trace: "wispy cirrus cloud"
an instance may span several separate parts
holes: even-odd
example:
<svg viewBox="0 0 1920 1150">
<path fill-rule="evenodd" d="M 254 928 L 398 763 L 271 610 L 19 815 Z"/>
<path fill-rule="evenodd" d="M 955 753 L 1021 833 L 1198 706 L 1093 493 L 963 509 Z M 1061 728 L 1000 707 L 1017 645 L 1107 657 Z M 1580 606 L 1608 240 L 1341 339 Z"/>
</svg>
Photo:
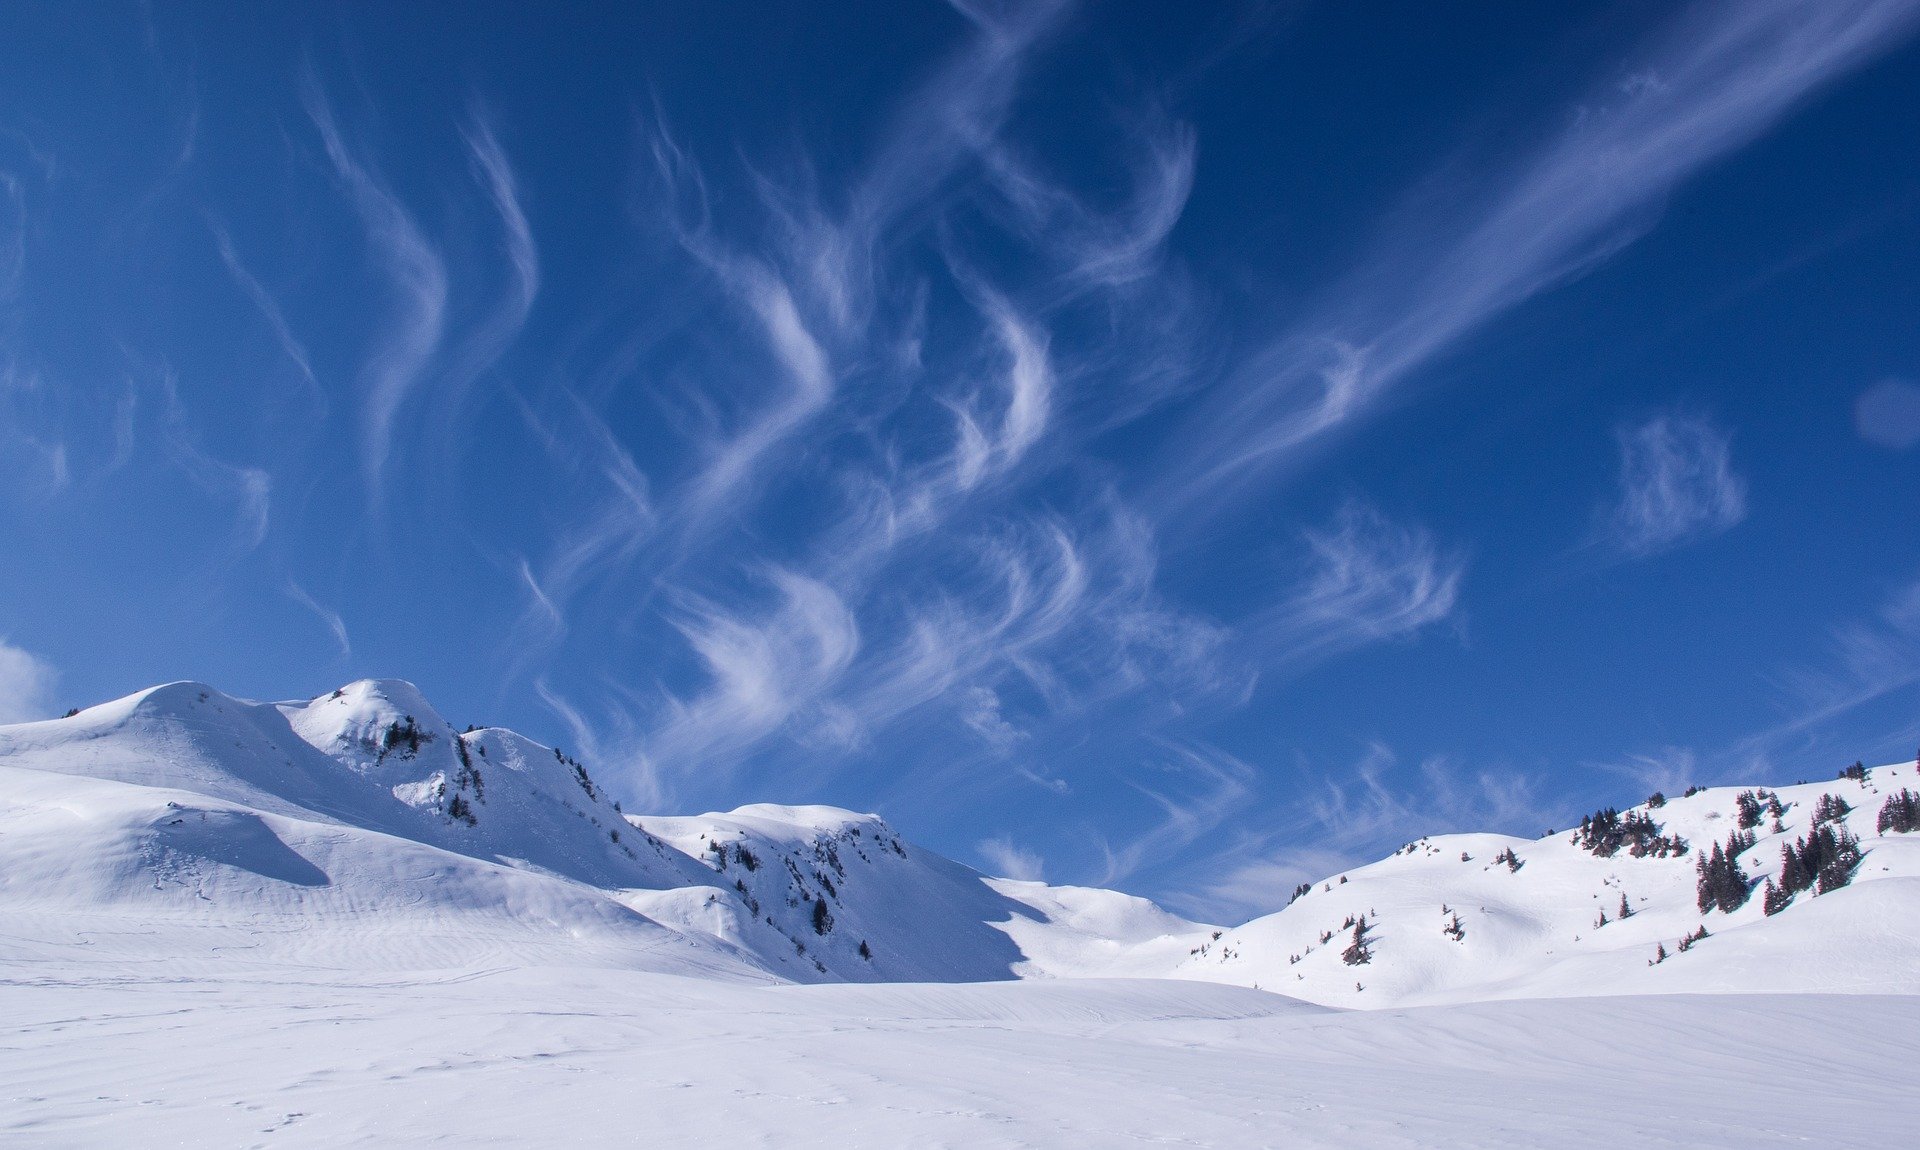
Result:
<svg viewBox="0 0 1920 1150">
<path fill-rule="evenodd" d="M 1331 525 L 1304 532 L 1308 560 L 1302 577 L 1249 628 L 1277 666 L 1299 668 L 1363 646 L 1412 635 L 1455 614 L 1467 561 L 1460 552 L 1443 549 L 1426 529 L 1392 522 L 1368 505 L 1351 501 L 1342 507 Z"/>
<path fill-rule="evenodd" d="M 234 544 L 244 551 L 258 548 L 265 540 L 271 523 L 272 479 L 266 468 L 230 463 L 202 449 L 181 396 L 176 376 L 168 366 L 160 365 L 158 378 L 164 399 L 163 443 L 171 461 L 197 486 L 210 495 L 232 501 L 236 516 Z"/>
<path fill-rule="evenodd" d="M 344 661 L 352 658 L 352 649 L 348 631 L 343 618 L 339 612 L 321 604 L 304 587 L 289 579 L 283 587 L 287 596 L 314 614 L 327 628 L 338 649 L 340 658 Z"/>
<path fill-rule="evenodd" d="M 1204 444 L 1216 464 L 1178 482 L 1173 501 L 1183 506 L 1225 484 L 1242 484 L 1381 404 L 1391 389 L 1500 315 L 1545 290 L 1591 271 L 1651 227 L 1662 198 L 1709 164 L 1756 137 L 1816 91 L 1898 45 L 1920 24 L 1920 8 L 1906 0 L 1838 0 L 1832 3 L 1699 3 L 1684 10 L 1662 35 L 1574 108 L 1566 123 L 1451 219 L 1430 210 L 1383 239 L 1378 252 L 1296 324 L 1247 361 L 1195 418 L 1186 445 Z"/>
<path fill-rule="evenodd" d="M 770 610 L 750 617 L 709 602 L 690 600 L 674 621 L 703 665 L 709 682 L 690 699 L 669 698 L 663 719 L 645 739 L 645 755 L 656 769 L 681 769 L 697 761 L 703 770 L 723 770 L 746 749 L 792 722 L 836 723 L 837 714 L 820 715 L 817 704 L 831 691 L 861 647 L 859 629 L 853 613 L 830 587 L 793 571 L 775 568 L 764 573 L 777 597 Z"/>
<path fill-rule="evenodd" d="M 1134 787 L 1162 813 L 1159 821 L 1117 847 L 1103 841 L 1101 847 L 1106 863 L 1101 885 L 1120 884 L 1149 861 L 1164 862 L 1183 853 L 1221 825 L 1253 796 L 1259 771 L 1251 764 L 1219 748 L 1201 743 L 1180 744 L 1165 742 L 1150 762 L 1160 770 L 1151 785 L 1135 782 Z"/>
<path fill-rule="evenodd" d="M 220 257 L 229 274 L 268 325 L 286 358 L 298 369 L 312 397 L 324 412 L 325 394 L 314 371 L 307 349 L 291 328 L 278 301 L 253 274 L 240 257 L 226 228 L 215 220 L 208 221 Z"/>
<path fill-rule="evenodd" d="M 1746 483 L 1733 469 L 1730 434 L 1703 416 L 1670 411 L 1618 430 L 1620 491 L 1617 502 L 1599 518 L 1594 542 L 1622 557 L 1643 557 L 1669 550 L 1691 540 L 1724 532 L 1746 517 Z"/>
<path fill-rule="evenodd" d="M 369 166 L 356 157 L 344 138 L 318 81 L 309 75 L 304 94 L 307 112 L 319 133 L 334 174 L 361 221 L 367 245 L 394 292 L 396 307 L 362 368 L 363 405 L 362 422 L 363 471 L 370 497 L 377 503 L 393 447 L 395 425 L 405 404 L 422 384 L 425 371 L 439 349 L 445 330 L 449 287 L 445 261 L 400 200 Z"/>
</svg>

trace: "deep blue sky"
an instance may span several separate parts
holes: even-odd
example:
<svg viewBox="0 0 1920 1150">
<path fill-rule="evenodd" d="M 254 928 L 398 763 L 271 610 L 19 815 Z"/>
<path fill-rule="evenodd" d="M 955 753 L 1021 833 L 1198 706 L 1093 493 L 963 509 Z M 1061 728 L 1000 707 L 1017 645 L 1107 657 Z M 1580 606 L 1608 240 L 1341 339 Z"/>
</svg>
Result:
<svg viewBox="0 0 1920 1150">
<path fill-rule="evenodd" d="M 1914 753 L 1920 692 L 1920 2 L 1520 4 L 1175 4 L 469 5 L 455 21 L 434 5 L 5 5 L 0 29 L 0 720 L 27 717 L 185 677 L 258 699 L 309 696 L 363 675 L 411 678 L 455 721 L 506 724 L 579 753 L 635 807 L 679 811 L 774 799 L 879 810 L 924 844 L 992 870 L 1125 887 L 1219 919 L 1274 908 L 1297 882 L 1431 831 L 1563 827 L 1584 809 L 1694 782 L 1787 780 Z"/>
</svg>

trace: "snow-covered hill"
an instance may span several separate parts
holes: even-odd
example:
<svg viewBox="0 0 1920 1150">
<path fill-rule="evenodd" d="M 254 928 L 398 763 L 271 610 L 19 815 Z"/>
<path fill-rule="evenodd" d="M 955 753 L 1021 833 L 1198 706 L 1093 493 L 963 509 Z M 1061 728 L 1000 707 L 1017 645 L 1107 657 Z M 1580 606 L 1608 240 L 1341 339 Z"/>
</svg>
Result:
<svg viewBox="0 0 1920 1150">
<path fill-rule="evenodd" d="M 1205 929 L 1119 893 L 996 881 L 910 844 L 878 817 L 819 807 L 756 806 L 695 817 L 627 817 L 579 763 L 505 729 L 454 730 L 409 683 L 362 680 L 313 700 L 265 704 L 239 701 L 199 683 L 173 683 L 53 721 L 0 728 L 0 913 L 54 934 L 159 916 L 176 945 L 188 930 L 196 953 L 279 942 L 316 956 L 351 951 L 377 964 L 380 937 L 410 936 L 410 960 L 494 944 L 577 951 L 582 960 L 637 963 L 641 968 L 794 981 L 971 981 L 1108 972 L 1163 974 Z"/>
<path fill-rule="evenodd" d="M 729 813 L 673 817 L 624 814 L 580 764 L 505 729 L 457 731 L 407 682 L 359 681 L 310 701 L 249 704 L 197 683 L 174 683 L 49 722 L 0 728 L 0 915 L 31 933 L 102 929 L 126 942 L 144 915 L 199 935 L 198 953 L 248 945 L 313 956 L 382 954 L 385 943 L 411 933 L 405 961 L 511 946 L 646 969 L 781 982 L 972 982 L 1015 978 L 1162 977 L 1240 984 L 1334 1006 L 1373 1007 L 1495 999 L 1712 991 L 1920 993 L 1920 832 L 1920 798 L 1899 826 L 1880 825 L 1889 800 L 1920 786 L 1910 763 L 1777 790 L 1719 788 L 1600 814 L 1580 828 L 1531 841 L 1476 833 L 1423 839 L 1378 862 L 1311 884 L 1283 911 L 1228 930 L 1191 923 L 1122 893 L 991 878 L 915 846 L 879 817 L 816 806 L 751 805 Z M 1781 872 L 1786 847 L 1810 865 L 1804 881 Z M 1701 909 L 1701 866 L 1715 867 L 1712 907 Z"/>
<path fill-rule="evenodd" d="M 1385 859 L 1314 883 L 1283 909 L 1202 944 L 1176 971 L 1177 976 L 1249 985 L 1332 1005 L 1367 1007 L 1493 999 L 1687 992 L 1771 992 L 1920 993 L 1920 833 L 1880 832 L 1880 815 L 1891 797 L 1920 791 L 1913 763 L 1858 771 L 1856 777 L 1776 788 L 1712 788 L 1591 818 L 1583 828 L 1529 840 L 1484 834 L 1459 834 L 1420 839 Z M 1816 836 L 1840 846 L 1857 839 L 1857 863 L 1844 856 L 1788 899 L 1782 883 L 1783 847 L 1801 851 Z M 1717 849 L 1732 862 L 1721 874 L 1727 905 L 1701 906 L 1701 866 Z M 1781 891 L 1768 914 L 1768 881 Z"/>
<path fill-rule="evenodd" d="M 1618 813 L 1536 841 L 1473 834 L 1420 840 L 1382 861 L 1316 882 L 1284 911 L 1231 930 L 1195 925 L 1119 892 L 989 878 L 915 846 L 880 818 L 823 807 L 755 806 L 686 818 L 626 815 L 566 756 L 502 730 L 454 731 L 409 684 L 368 680 L 305 702 L 248 704 L 196 683 L 170 684 L 54 721 L 0 728 L 0 1017 L 0 1143 L 28 1145 L 627 1145 L 639 1119 L 657 1139 L 769 1145 L 1340 1145 L 1417 1146 L 1898 1144 L 1911 1123 L 1903 1065 L 1920 1012 L 1920 834 L 1878 826 L 1889 799 L 1920 785 L 1909 765 L 1775 791 L 1710 790 Z M 1784 845 L 1815 855 L 1810 887 L 1761 905 Z M 1783 1063 L 1816 1107 L 1757 1102 Z M 1699 861 L 1743 834 L 1706 886 L 1716 906 L 1701 911 Z"/>
</svg>

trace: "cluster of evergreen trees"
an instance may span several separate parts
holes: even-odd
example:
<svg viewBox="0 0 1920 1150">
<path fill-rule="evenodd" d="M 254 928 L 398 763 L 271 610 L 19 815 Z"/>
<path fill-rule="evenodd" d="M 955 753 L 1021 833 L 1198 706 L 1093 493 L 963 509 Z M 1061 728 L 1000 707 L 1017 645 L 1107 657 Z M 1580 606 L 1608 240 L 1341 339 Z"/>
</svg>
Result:
<svg viewBox="0 0 1920 1150">
<path fill-rule="evenodd" d="M 1677 951 L 1682 952 L 1688 951 L 1699 942 L 1710 936 L 1703 923 L 1696 930 L 1684 936 L 1677 945 Z"/>
<path fill-rule="evenodd" d="M 1631 857 L 1685 855 L 1689 845 L 1681 837 L 1661 835 L 1661 826 L 1644 812 L 1630 811 L 1623 814 L 1611 806 L 1584 817 L 1574 835 L 1574 843 L 1600 858 L 1612 857 L 1624 847 Z"/>
<path fill-rule="evenodd" d="M 1511 848 L 1506 848 L 1495 855 L 1493 861 L 1497 863 L 1503 863 L 1508 866 L 1510 872 L 1516 872 L 1524 865 L 1524 861 L 1519 858 Z"/>
<path fill-rule="evenodd" d="M 1899 792 L 1889 797 L 1880 811 L 1877 822 L 1877 834 L 1910 833 L 1920 830 L 1920 796 L 1904 788 Z"/>
<path fill-rule="evenodd" d="M 1742 792 L 1736 798 L 1737 825 L 1742 829 L 1751 829 L 1759 824 L 1763 814 L 1770 816 L 1774 823 L 1774 833 L 1783 829 L 1779 823 L 1786 811 L 1777 794 L 1762 789 Z"/>
<path fill-rule="evenodd" d="M 403 719 L 392 722 L 383 729 L 377 745 L 378 757 L 382 759 L 389 753 L 399 749 L 403 758 L 417 757 L 421 744 L 432 741 L 433 733 L 422 730 L 412 715 L 406 715 Z"/>
<path fill-rule="evenodd" d="M 452 819 L 465 822 L 470 826 L 477 826 L 477 817 L 463 796 L 457 792 L 452 795 L 447 805 L 447 814 Z"/>
<path fill-rule="evenodd" d="M 1809 835 L 1782 849 L 1782 869 L 1779 884 L 1788 897 L 1814 887 L 1817 894 L 1824 894 L 1847 885 L 1863 856 L 1856 838 L 1842 825 L 1837 832 L 1832 821 L 1820 825 Z"/>
<path fill-rule="evenodd" d="M 1840 820 L 1850 813 L 1852 808 L 1845 800 L 1836 795 L 1822 794 L 1816 803 L 1813 820 L 1816 827 L 1826 823 Z"/>
<path fill-rule="evenodd" d="M 1750 891 L 1738 861 L 1739 852 L 1752 844 L 1751 836 L 1736 831 L 1725 848 L 1716 843 L 1710 855 L 1701 857 L 1697 864 L 1697 906 L 1703 914 L 1717 908 L 1729 914 L 1743 906 L 1749 897 Z"/>
</svg>

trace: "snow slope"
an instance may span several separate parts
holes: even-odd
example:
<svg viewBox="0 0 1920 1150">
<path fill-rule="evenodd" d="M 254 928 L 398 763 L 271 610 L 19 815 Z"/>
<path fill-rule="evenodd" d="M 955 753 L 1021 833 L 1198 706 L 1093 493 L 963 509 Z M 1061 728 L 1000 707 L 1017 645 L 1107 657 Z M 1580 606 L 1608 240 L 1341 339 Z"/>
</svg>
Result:
<svg viewBox="0 0 1920 1150">
<path fill-rule="evenodd" d="M 1848 884 L 1764 916 L 1758 897 L 1729 913 L 1695 906 L 1696 858 L 1737 827 L 1738 790 L 1710 790 L 1642 811 L 1688 854 L 1598 857 L 1565 833 L 1533 841 L 1482 835 L 1436 837 L 1322 883 L 1282 912 L 1229 931 L 1192 924 L 1122 893 L 994 879 L 915 847 L 879 818 L 822 807 L 756 806 L 692 817 L 625 816 L 571 760 L 504 730 L 456 732 L 407 683 L 368 680 L 306 702 L 247 704 L 195 683 L 170 684 L 63 719 L 0 730 L 0 1144 L 55 1147 L 453 1145 L 836 1145 L 1609 1146 L 1898 1145 L 1910 1140 L 1910 1038 L 1920 1027 L 1920 835 L 1877 834 L 1873 819 L 1888 794 L 1920 783 L 1904 765 L 1851 781 L 1780 788 L 1780 830 L 1767 818 L 1739 859 L 1748 883 L 1777 868 L 1780 844 L 1808 836 L 1822 795 L 1842 796 L 1865 855 Z M 1345 964 L 1345 917 L 1365 914 L 1367 963 Z M 1678 939 L 1704 923 L 1709 937 L 1679 952 Z"/>
<path fill-rule="evenodd" d="M 71 962 L 72 949 L 46 948 L 0 966 L 0 1011 L 9 1020 L 0 1060 L 0 1143 L 64 1150 L 79 1147 L 711 1146 L 1218 1147 L 1888 1147 L 1911 1143 L 1911 1037 L 1920 1027 L 1920 998 L 1830 996 L 1561 999 L 1371 1012 L 1337 1012 L 1239 988 L 1164 980 L 751 987 L 622 970 L 530 964 L 380 975 L 255 965 L 241 955 L 212 972 Z"/>
<path fill-rule="evenodd" d="M 769 958 L 769 968 L 798 981 L 981 981 L 1022 977 L 1165 974 L 1208 929 L 1164 912 L 1145 900 L 1109 891 L 995 880 L 907 842 L 879 817 L 819 806 L 791 807 L 764 804 L 690 818 L 633 817 L 635 825 L 711 867 L 727 889 L 722 899 L 704 895 L 692 919 L 673 913 L 687 901 L 677 894 L 634 893 L 624 900 L 654 918 L 709 932 Z"/>
<path fill-rule="evenodd" d="M 371 947 L 363 934 L 427 930 L 457 949 L 481 935 L 546 947 L 580 938 L 634 959 L 673 939 L 671 970 L 689 948 L 726 978 L 752 971 L 787 981 L 974 981 L 1101 970 L 1162 973 L 1202 928 L 1117 893 L 990 882 L 968 868 L 912 846 L 877 817 L 821 807 L 755 806 L 692 818 L 627 818 L 577 762 L 504 729 L 455 731 L 409 683 L 363 680 L 312 700 L 259 705 L 230 698 L 200 683 L 171 683 L 61 719 L 0 729 L 0 915 L 27 916 L 55 935 L 65 928 L 54 919 L 120 921 L 129 913 L 167 915 L 231 946 L 276 922 L 314 952 Z M 1156 948 L 1150 971 L 1115 959 L 1142 944 Z"/>
<path fill-rule="evenodd" d="M 1877 833 L 1876 817 L 1889 794 L 1920 787 L 1913 764 L 1875 768 L 1863 778 L 1777 788 L 1783 813 L 1777 825 L 1766 815 L 1751 829 L 1757 841 L 1737 859 L 1753 896 L 1734 912 L 1699 910 L 1696 894 L 1698 860 L 1738 829 L 1738 788 L 1712 788 L 1653 807 L 1631 808 L 1691 844 L 1684 856 L 1597 856 L 1565 832 L 1533 841 L 1479 833 L 1422 838 L 1387 859 L 1320 881 L 1283 911 L 1246 924 L 1204 944 L 1177 969 L 1176 976 L 1260 987 L 1322 1003 L 1358 1007 L 1579 995 L 1813 991 L 1920 994 L 1920 834 Z M 1864 856 L 1849 885 L 1825 894 L 1803 891 L 1780 914 L 1765 916 L 1761 896 L 1765 878 L 1781 873 L 1781 847 L 1808 837 L 1822 795 L 1843 799 L 1852 811 L 1837 822 L 1859 839 Z M 1358 966 L 1343 960 L 1361 916 L 1370 960 Z M 1680 940 L 1704 926 L 1709 936 L 1682 952 Z M 1494 859 L 1508 850 L 1519 858 L 1518 870 Z M 1457 914 L 1461 938 L 1445 933 Z"/>
</svg>

